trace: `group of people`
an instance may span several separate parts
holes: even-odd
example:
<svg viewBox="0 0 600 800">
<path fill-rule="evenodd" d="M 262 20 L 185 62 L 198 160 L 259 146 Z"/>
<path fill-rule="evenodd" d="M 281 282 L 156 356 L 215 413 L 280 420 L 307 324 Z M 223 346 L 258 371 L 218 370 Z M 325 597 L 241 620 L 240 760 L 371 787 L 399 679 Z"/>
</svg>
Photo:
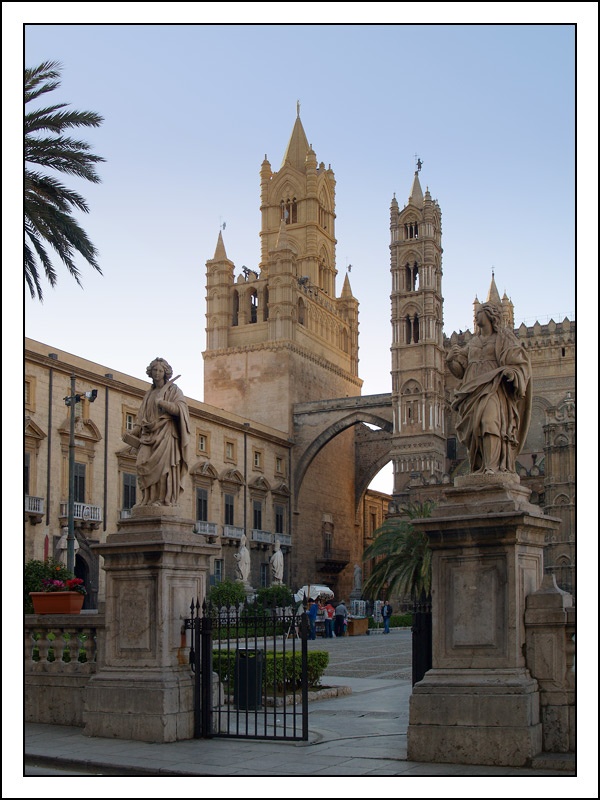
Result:
<svg viewBox="0 0 600 800">
<path fill-rule="evenodd" d="M 325 624 L 325 638 L 330 638 L 344 636 L 349 616 L 344 600 L 334 607 L 330 598 L 328 601 L 312 600 L 308 612 L 308 616 L 310 628 L 309 635 L 309 639 L 316 640 L 316 622 L 320 610 L 322 614 Z"/>
</svg>

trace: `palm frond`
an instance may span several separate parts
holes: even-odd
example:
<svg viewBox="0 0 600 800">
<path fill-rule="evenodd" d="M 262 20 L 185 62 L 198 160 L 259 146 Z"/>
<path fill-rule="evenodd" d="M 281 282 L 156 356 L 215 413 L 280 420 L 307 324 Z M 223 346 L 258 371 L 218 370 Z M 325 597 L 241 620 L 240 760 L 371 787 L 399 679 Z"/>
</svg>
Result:
<svg viewBox="0 0 600 800">
<path fill-rule="evenodd" d="M 81 255 L 91 266 L 101 274 L 97 259 L 98 252 L 70 211 L 75 208 L 85 213 L 89 211 L 86 200 L 75 191 L 70 190 L 54 177 L 38 171 L 26 169 L 24 202 L 25 212 L 25 280 L 32 296 L 42 301 L 43 296 L 37 262 L 39 261 L 51 286 L 56 286 L 57 276 L 44 243 L 54 250 L 73 278 L 81 285 L 80 274 L 74 260 L 77 254 Z M 101 181 L 93 165 L 106 160 L 92 153 L 89 143 L 64 135 L 66 129 L 78 127 L 98 127 L 104 119 L 96 112 L 68 110 L 65 102 L 28 112 L 25 116 L 25 161 L 43 168 L 80 177 L 97 184 Z M 25 69 L 25 104 L 42 95 L 55 90 L 59 84 L 61 64 L 48 61 L 36 67 Z"/>
<path fill-rule="evenodd" d="M 363 591 L 367 597 L 377 598 L 385 590 L 388 596 L 395 593 L 410 595 L 416 602 L 424 592 L 427 596 L 431 590 L 431 552 L 429 548 L 426 534 L 412 526 L 406 518 L 388 518 L 374 534 L 374 540 L 364 551 L 363 560 L 381 559 L 372 566 L 371 573 L 365 582 Z M 402 509 L 408 520 L 429 517 L 435 504 L 430 501 L 410 503 Z"/>
</svg>

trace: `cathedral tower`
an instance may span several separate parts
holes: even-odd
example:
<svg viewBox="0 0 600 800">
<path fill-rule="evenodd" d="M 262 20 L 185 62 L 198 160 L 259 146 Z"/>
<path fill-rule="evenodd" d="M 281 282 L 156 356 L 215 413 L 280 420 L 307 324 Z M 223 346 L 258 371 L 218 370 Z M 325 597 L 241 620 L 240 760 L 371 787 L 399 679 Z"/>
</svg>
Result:
<svg viewBox="0 0 600 800">
<path fill-rule="evenodd" d="M 439 481 L 444 471 L 446 451 L 444 421 L 444 370 L 445 356 L 443 347 L 441 282 L 442 276 L 441 211 L 437 201 L 432 200 L 428 189 L 423 196 L 417 170 L 407 203 L 401 211 L 394 195 L 391 205 L 391 230 L 392 316 L 392 398 L 394 413 L 394 427 L 392 453 L 394 472 L 394 496 L 401 495 L 411 478 L 420 477 L 426 484 L 434 477 Z"/>
<path fill-rule="evenodd" d="M 266 155 L 260 170 L 261 200 L 261 261 L 256 269 L 245 268 L 235 279 L 235 266 L 226 256 L 224 243 L 220 232 L 214 258 L 207 262 L 207 343 L 204 378 L 206 402 L 232 411 L 292 434 L 292 406 L 298 402 L 359 395 L 362 382 L 358 377 L 358 301 L 353 297 L 347 277 L 340 297 L 336 298 L 335 233 L 335 177 L 331 168 L 319 163 L 297 115 L 279 172 L 273 172 Z"/>
</svg>

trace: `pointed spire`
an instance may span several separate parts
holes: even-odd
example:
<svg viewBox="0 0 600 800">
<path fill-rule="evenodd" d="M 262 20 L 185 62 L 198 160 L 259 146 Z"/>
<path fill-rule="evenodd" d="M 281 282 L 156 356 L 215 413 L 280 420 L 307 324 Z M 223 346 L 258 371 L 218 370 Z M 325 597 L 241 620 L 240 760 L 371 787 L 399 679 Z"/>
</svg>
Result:
<svg viewBox="0 0 600 800">
<path fill-rule="evenodd" d="M 494 273 L 492 270 L 492 279 L 488 293 L 487 297 L 487 301 L 495 304 L 501 307 L 501 301 L 500 297 L 495 281 Z"/>
<path fill-rule="evenodd" d="M 306 156 L 309 150 L 309 144 L 299 116 L 296 117 L 293 129 L 281 166 L 282 167 L 288 162 L 297 169 L 304 170 L 304 165 Z"/>
<path fill-rule="evenodd" d="M 227 257 L 222 236 L 221 229 L 219 232 L 218 239 L 214 256 L 213 260 L 220 261 L 227 260 Z"/>
<path fill-rule="evenodd" d="M 423 206 L 423 195 L 418 175 L 418 170 L 415 173 L 412 187 L 408 202 L 420 208 Z"/>
<path fill-rule="evenodd" d="M 349 299 L 353 298 L 348 274 L 346 274 L 342 290 L 341 297 L 343 299 Z"/>
</svg>

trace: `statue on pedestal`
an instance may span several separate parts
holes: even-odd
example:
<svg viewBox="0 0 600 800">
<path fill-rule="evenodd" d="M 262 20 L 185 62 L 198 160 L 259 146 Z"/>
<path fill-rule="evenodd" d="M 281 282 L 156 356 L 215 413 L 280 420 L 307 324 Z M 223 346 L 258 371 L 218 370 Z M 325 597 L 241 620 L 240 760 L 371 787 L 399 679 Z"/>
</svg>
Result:
<svg viewBox="0 0 600 800">
<path fill-rule="evenodd" d="M 283 580 L 284 562 L 283 554 L 280 549 L 280 541 L 276 540 L 273 553 L 270 559 L 272 579 L 272 584 L 281 584 Z"/>
<path fill-rule="evenodd" d="M 475 318 L 480 331 L 462 347 L 456 344 L 451 347 L 446 360 L 450 371 L 457 377 L 462 379 L 452 406 L 458 415 L 457 436 L 468 449 L 471 472 L 482 474 L 515 473 L 516 459 L 525 441 L 530 421 L 532 393 L 530 363 L 527 353 L 512 331 L 502 326 L 500 309 L 494 303 L 486 302 L 479 307 Z"/>
<path fill-rule="evenodd" d="M 183 393 L 174 383 L 172 367 L 163 358 L 155 358 L 145 371 L 152 380 L 152 386 L 143 398 L 133 429 L 122 436 L 125 442 L 138 449 L 136 466 L 138 483 L 143 495 L 138 506 L 175 506 L 184 484 L 184 478 L 188 469 L 188 449 L 190 434 L 189 411 Z"/>
<path fill-rule="evenodd" d="M 233 555 L 237 563 L 236 570 L 236 580 L 240 581 L 247 586 L 250 572 L 250 554 L 247 546 L 247 537 L 242 535 L 238 552 Z"/>
</svg>

